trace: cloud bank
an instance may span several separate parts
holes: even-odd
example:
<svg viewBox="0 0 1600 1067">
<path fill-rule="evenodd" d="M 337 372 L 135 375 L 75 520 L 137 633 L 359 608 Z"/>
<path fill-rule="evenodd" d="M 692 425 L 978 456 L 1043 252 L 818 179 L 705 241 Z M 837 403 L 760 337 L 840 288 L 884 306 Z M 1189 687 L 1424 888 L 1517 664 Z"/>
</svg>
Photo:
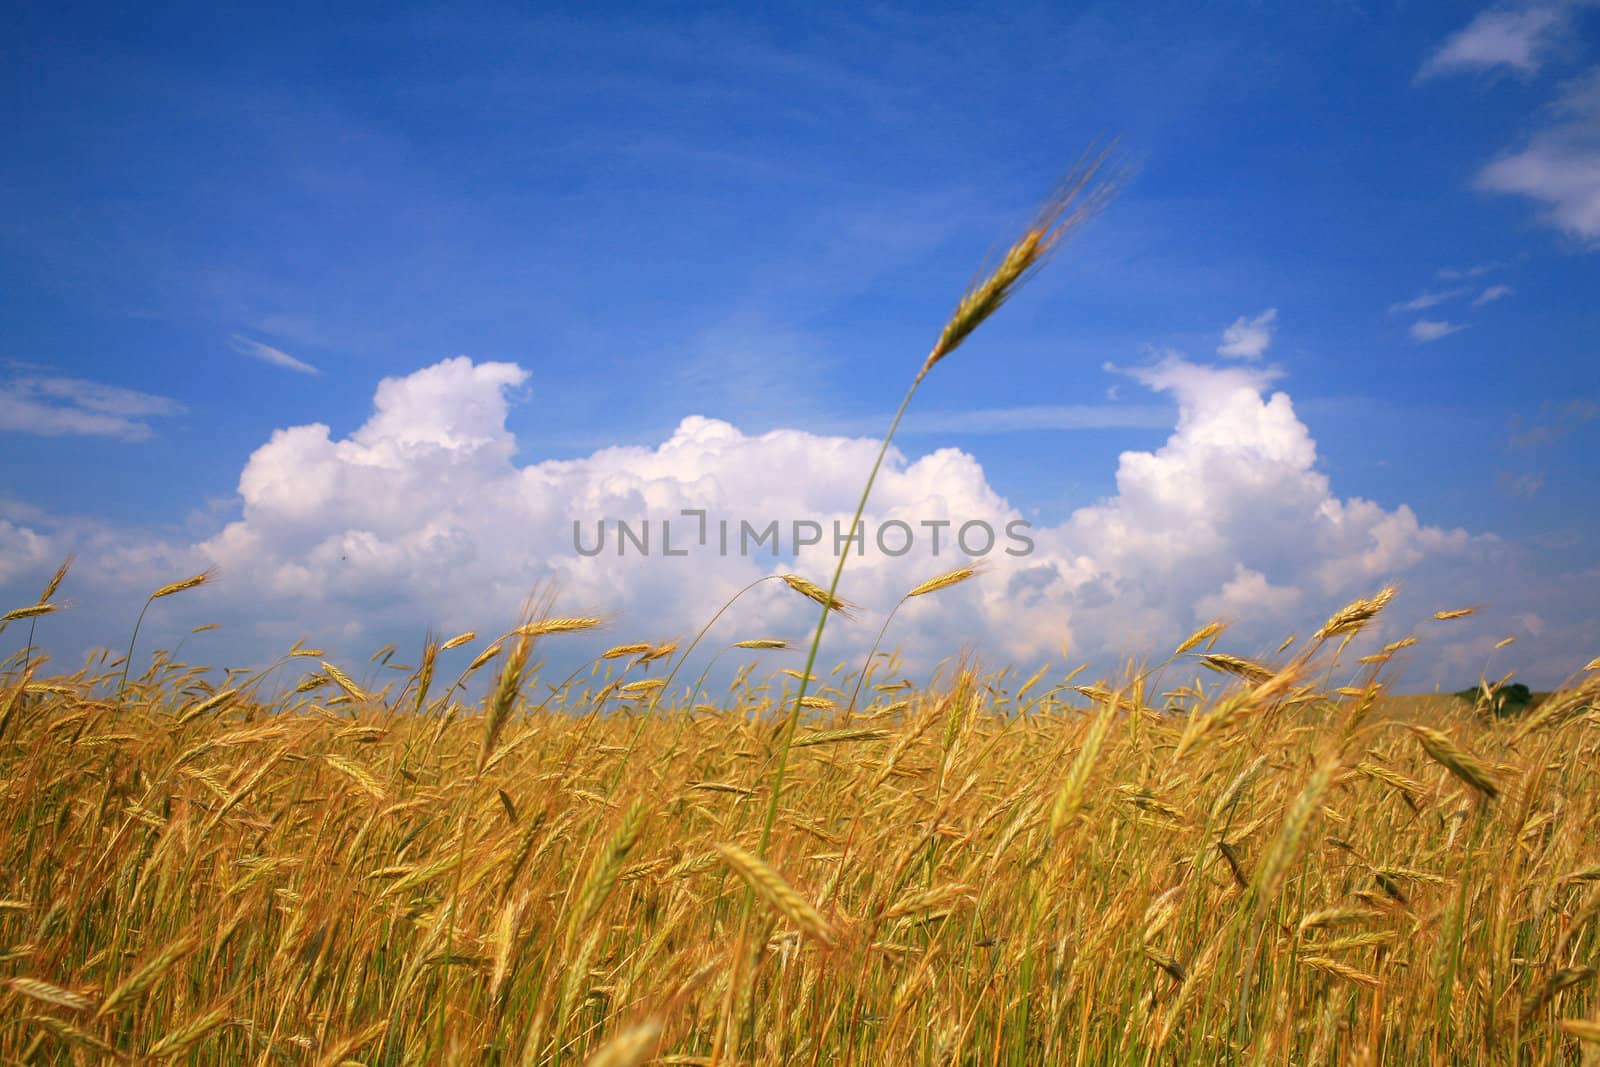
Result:
<svg viewBox="0 0 1600 1067">
<path fill-rule="evenodd" d="M 222 618 L 243 650 L 304 635 L 357 656 L 396 638 L 418 643 L 422 629 L 487 631 L 509 624 L 536 583 L 557 588 L 562 612 L 604 614 L 615 620 L 608 641 L 688 636 L 746 583 L 792 569 L 823 579 L 832 561 L 830 537 L 790 558 L 697 550 L 686 558 L 607 551 L 588 557 L 574 548 L 573 521 L 677 519 L 685 508 L 755 522 L 814 520 L 825 530 L 847 521 L 878 442 L 788 429 L 752 436 L 723 421 L 691 415 L 655 447 L 610 447 L 576 459 L 521 462 L 507 420 L 511 395 L 529 380 L 519 365 L 455 358 L 378 385 L 370 418 L 346 437 L 318 423 L 281 429 L 251 455 L 239 478 L 240 516 L 209 538 L 185 544 L 0 515 L 7 581 L 41 580 L 67 550 L 80 553 L 78 601 L 124 598 L 130 606 L 153 584 L 213 564 L 224 576 L 215 590 L 163 604 L 186 623 Z M 1176 404 L 1176 425 L 1161 448 L 1121 454 L 1114 495 L 1079 508 L 1058 525 L 1032 527 L 1033 553 L 1017 558 L 995 550 L 983 578 L 907 604 L 891 635 L 921 667 L 969 647 L 991 663 L 1071 659 L 1114 672 L 1128 655 L 1167 648 L 1214 615 L 1237 619 L 1231 647 L 1247 653 L 1270 650 L 1290 631 L 1306 632 L 1343 603 L 1395 579 L 1404 583 L 1410 615 L 1395 614 L 1391 627 L 1469 598 L 1503 598 L 1507 589 L 1485 587 L 1486 574 L 1522 582 L 1517 562 L 1498 539 L 1424 524 L 1409 507 L 1336 496 L 1288 394 L 1271 389 L 1274 372 L 1254 366 L 1207 366 L 1174 356 L 1131 373 L 1141 385 Z M 998 530 L 1025 517 L 991 487 L 975 457 L 947 447 L 914 458 L 893 450 L 872 496 L 870 525 L 983 522 Z M 891 558 L 872 545 L 847 568 L 844 593 L 868 608 L 867 618 L 830 629 L 829 656 L 859 655 L 885 611 L 912 585 L 966 561 L 947 540 L 936 558 L 924 538 L 906 555 Z M 741 601 L 715 633 L 722 642 L 755 636 L 803 637 L 814 617 L 812 605 L 770 581 Z M 1475 677 L 1483 651 L 1503 630 L 1471 632 L 1430 651 L 1420 683 Z M 1583 652 L 1559 646 L 1550 652 L 1548 670 Z M 37 595 L 23 583 L 12 598 Z"/>
</svg>

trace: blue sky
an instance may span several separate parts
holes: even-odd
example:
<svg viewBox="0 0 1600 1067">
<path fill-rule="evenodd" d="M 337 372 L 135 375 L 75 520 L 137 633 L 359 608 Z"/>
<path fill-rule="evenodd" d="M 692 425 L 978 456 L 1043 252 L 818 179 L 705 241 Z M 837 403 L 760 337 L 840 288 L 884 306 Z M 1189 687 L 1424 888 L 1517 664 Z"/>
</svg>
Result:
<svg viewBox="0 0 1600 1067">
<path fill-rule="evenodd" d="M 1017 6 L 1006 14 L 939 6 L 376 7 L 328 13 L 288 3 L 245 13 L 192 6 L 10 9 L 0 30 L 7 149 L 0 161 L 0 501 L 0 588 L 24 604 L 67 551 L 80 553 L 75 629 L 60 623 L 63 650 L 124 634 L 119 612 L 191 564 L 221 566 L 224 592 L 192 609 L 233 620 L 215 653 L 244 660 L 291 631 L 360 649 L 507 608 L 511 591 L 547 577 L 596 609 L 672 634 L 707 616 L 754 566 L 582 574 L 559 555 L 566 515 L 595 513 L 610 478 L 662 453 L 691 415 L 729 423 L 741 435 L 624 492 L 654 508 L 689 502 L 709 476 L 721 507 L 829 513 L 847 493 L 825 475 L 839 440 L 878 433 L 963 286 L 1087 144 L 1114 136 L 1130 177 L 1115 203 L 926 385 L 898 443 L 907 465 L 951 447 L 970 463 L 959 491 L 911 480 L 884 490 L 909 514 L 936 496 L 1027 517 L 1052 531 L 1051 570 L 1029 618 L 1050 639 L 1018 647 L 999 637 L 1022 588 L 1000 576 L 966 632 L 933 618 L 911 621 L 904 640 L 932 660 L 968 640 L 1004 656 L 1111 656 L 1109 637 L 1152 645 L 1265 588 L 1260 632 L 1239 630 L 1245 653 L 1391 578 L 1408 591 L 1412 620 L 1465 595 L 1486 611 L 1415 668 L 1418 684 L 1475 674 L 1494 639 L 1520 637 L 1498 660 L 1548 684 L 1599 652 L 1600 522 L 1592 457 L 1600 443 L 1595 299 L 1600 277 L 1600 12 L 1583 3 L 1496 7 L 1347 3 L 1284 12 L 1243 4 Z M 411 381 L 404 418 L 498 418 L 482 485 L 529 496 L 492 520 L 436 487 L 465 476 L 369 428 L 381 379 Z M 1313 552 L 1277 553 L 1273 539 L 1323 545 L 1311 531 L 1323 499 L 1370 501 L 1382 514 L 1342 539 L 1348 590 Z M 792 499 L 734 498 L 739 463 L 771 461 L 752 441 L 774 431 L 803 433 Z M 1263 435 L 1193 459 L 1178 423 L 1227 425 L 1224 384 L 1260 397 Z M 1157 456 L 1211 511 L 1153 514 L 1124 482 L 1127 453 Z M 1179 556 L 1130 553 L 1092 509 L 1108 507 L 1167 545 L 1196 522 L 1214 534 Z M 413 510 L 367 500 L 288 515 L 283 497 L 303 477 L 308 495 L 404 492 Z M 1274 478 L 1307 503 L 1257 539 L 1240 535 Z M 337 473 L 362 446 L 408 470 L 382 486 Z M 426 586 L 446 558 L 485 588 L 470 596 Z M 271 450 L 277 431 L 323 424 L 328 447 Z M 1299 426 L 1316 445 L 1275 467 L 1272 443 Z M 898 571 L 867 568 L 863 600 L 892 600 Z M 366 580 L 346 579 L 353 536 L 374 548 Z M 533 481 L 559 483 L 591 510 L 534 497 Z M 1291 423 L 1267 409 L 1278 391 L 1293 403 Z M 1420 533 L 1384 533 L 1405 508 Z M 1243 347 L 1218 353 L 1237 322 Z M 345 566 L 318 582 L 320 557 Z"/>
</svg>

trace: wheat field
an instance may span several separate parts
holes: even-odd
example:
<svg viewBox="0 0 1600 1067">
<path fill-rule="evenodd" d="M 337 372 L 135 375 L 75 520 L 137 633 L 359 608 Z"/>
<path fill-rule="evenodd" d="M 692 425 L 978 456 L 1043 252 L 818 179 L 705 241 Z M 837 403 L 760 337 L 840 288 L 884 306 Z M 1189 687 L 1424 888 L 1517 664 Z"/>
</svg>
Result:
<svg viewBox="0 0 1600 1067">
<path fill-rule="evenodd" d="M 413 665 L 387 647 L 359 671 L 302 646 L 263 671 L 217 673 L 137 650 L 141 612 L 125 654 L 57 675 L 33 648 L 32 626 L 57 610 L 65 563 L 36 602 L 0 617 L 31 637 L 0 669 L 0 1060 L 9 1063 L 732 1065 L 1029 1064 L 1561 1064 L 1600 1061 L 1600 709 L 1600 659 L 1518 721 L 1500 721 L 1456 700 L 1394 697 L 1394 660 L 1414 638 L 1375 648 L 1362 631 L 1390 606 L 1391 588 L 1346 605 L 1309 637 L 1253 659 L 1228 651 L 1224 622 L 1205 625 L 1160 663 L 1092 684 L 1073 674 L 987 672 L 960 660 L 918 683 L 877 652 L 825 672 L 815 663 L 828 616 L 856 609 L 838 595 L 848 554 L 839 555 L 828 586 L 796 574 L 765 575 L 821 609 L 802 670 L 772 668 L 788 640 L 754 636 L 692 658 L 731 600 L 686 645 L 624 642 L 564 679 L 543 676 L 543 644 L 598 628 L 600 618 L 553 616 L 545 599 L 499 639 L 427 640 Z M 897 426 L 926 375 L 965 342 L 1109 196 L 1098 153 L 1070 172 L 995 266 L 961 297 L 892 419 L 849 528 L 859 522 Z M 979 577 L 970 565 L 916 584 L 899 603 Z M 144 607 L 209 584 L 206 572 L 157 588 Z M 739 669 L 731 686 L 710 688 L 719 657 Z"/>
<path fill-rule="evenodd" d="M 664 697 L 664 668 L 683 653 L 642 642 L 618 646 L 566 684 L 534 673 L 539 645 L 597 620 L 539 619 L 496 641 L 431 642 L 414 668 L 380 654 L 364 683 L 305 647 L 286 658 L 305 680 L 275 700 L 256 695 L 263 675 L 229 674 L 220 684 L 159 652 L 144 675 L 121 682 L 116 660 L 51 678 L 17 655 L 0 678 L 0 1057 L 4 1062 L 762 1064 L 1576 1063 L 1600 1046 L 1600 845 L 1598 672 L 1548 698 L 1523 721 L 1492 722 L 1461 702 L 1390 697 L 1387 650 L 1335 667 L 1338 646 L 1383 606 L 1377 597 L 1336 616 L 1319 636 L 1265 664 L 1225 654 L 1209 626 L 1174 660 L 1107 685 L 948 666 L 942 682 L 914 688 L 886 658 L 859 691 L 852 666 L 817 679 L 799 717 L 788 717 L 798 675 L 757 666 L 778 641 L 750 640 L 731 689 Z M 447 664 L 491 683 L 474 706 L 438 682 Z M 774 798 L 780 752 L 789 772 Z"/>
</svg>

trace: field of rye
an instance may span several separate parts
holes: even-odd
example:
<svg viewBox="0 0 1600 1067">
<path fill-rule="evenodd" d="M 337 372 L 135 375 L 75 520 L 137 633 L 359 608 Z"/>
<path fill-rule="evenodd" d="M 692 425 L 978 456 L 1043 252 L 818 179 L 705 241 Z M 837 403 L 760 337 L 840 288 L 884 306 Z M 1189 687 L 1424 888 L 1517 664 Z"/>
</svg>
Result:
<svg viewBox="0 0 1600 1067">
<path fill-rule="evenodd" d="M 1600 1036 L 1600 790 L 1600 672 L 1591 672 L 1520 721 L 1496 724 L 1455 700 L 1387 696 L 1389 649 L 1330 670 L 1329 659 L 1384 606 L 1382 595 L 1352 605 L 1271 666 L 1220 653 L 1221 627 L 1203 628 L 1173 660 L 1110 686 L 946 667 L 942 684 L 913 689 L 884 658 L 852 704 L 854 667 L 827 674 L 791 716 L 799 671 L 755 671 L 776 641 L 747 640 L 733 687 L 689 702 L 660 699 L 676 649 L 625 643 L 566 685 L 534 674 L 539 646 L 596 621 L 543 616 L 494 642 L 432 642 L 414 669 L 380 656 L 381 691 L 300 647 L 284 665 L 311 668 L 296 692 L 269 703 L 253 695 L 262 675 L 230 675 L 219 686 L 164 655 L 124 685 L 115 659 L 71 676 L 43 677 L 18 654 L 0 677 L 0 1061 L 27 1062 L 725 1064 L 1576 1063 Z M 481 704 L 462 708 L 445 666 L 492 682 Z M 1159 679 L 1198 675 L 1209 682 L 1163 688 Z"/>
<path fill-rule="evenodd" d="M 13 656 L 0 665 L 0 1063 L 736 1065 L 1029 1064 L 1568 1064 L 1600 1059 L 1600 659 L 1515 721 L 1483 715 L 1463 701 L 1392 696 L 1392 661 L 1413 639 L 1378 648 L 1364 635 L 1393 593 L 1378 589 L 1267 657 L 1241 658 L 1220 621 L 1199 629 L 1166 660 L 1098 683 L 1078 674 L 985 672 L 958 659 L 918 685 L 876 652 L 829 670 L 815 660 L 848 557 L 840 555 L 828 586 L 791 573 L 765 577 L 814 602 L 819 618 L 802 666 L 730 601 L 692 641 L 621 643 L 565 679 L 543 672 L 549 646 L 602 621 L 556 615 L 540 600 L 508 634 L 428 640 L 410 665 L 388 647 L 363 669 L 302 646 L 265 671 L 216 673 L 131 646 L 63 675 L 33 646 L 32 626 L 56 612 L 65 564 L 36 602 L 0 617 Z M 883 436 L 884 453 L 919 385 L 1108 197 L 1100 157 L 1073 171 L 997 264 L 960 299 Z M 921 598 L 979 576 L 963 567 L 906 591 Z M 203 573 L 155 591 L 147 611 L 210 581 Z M 751 636 L 717 647 L 701 640 L 718 620 Z"/>
</svg>

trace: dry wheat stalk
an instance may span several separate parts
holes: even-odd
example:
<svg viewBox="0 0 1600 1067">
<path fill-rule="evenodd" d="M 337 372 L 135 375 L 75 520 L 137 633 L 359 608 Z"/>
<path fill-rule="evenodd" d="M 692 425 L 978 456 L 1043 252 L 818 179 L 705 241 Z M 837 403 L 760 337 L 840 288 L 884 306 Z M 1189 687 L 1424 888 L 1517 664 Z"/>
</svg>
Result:
<svg viewBox="0 0 1600 1067">
<path fill-rule="evenodd" d="M 1478 760 L 1455 744 L 1448 735 L 1429 727 L 1413 724 L 1407 727 L 1417 736 L 1428 755 L 1445 767 L 1455 776 L 1485 797 L 1491 800 L 1498 798 L 1499 790 L 1485 768 Z"/>
<path fill-rule="evenodd" d="M 650 1060 L 661 1038 L 663 1026 L 659 1020 L 647 1020 L 628 1028 L 611 1039 L 594 1053 L 586 1062 L 586 1067 L 638 1067 Z"/>
<path fill-rule="evenodd" d="M 964 582 L 981 573 L 984 568 L 980 563 L 955 569 L 922 582 L 904 595 L 907 599 L 929 594 Z"/>
<path fill-rule="evenodd" d="M 93 999 L 80 993 L 65 989 L 45 981 L 23 976 L 7 979 L 6 986 L 14 991 L 29 999 L 74 1011 L 84 1012 L 93 1011 L 97 1005 Z"/>
<path fill-rule="evenodd" d="M 964 293 L 928 355 L 918 377 L 924 376 L 934 365 L 957 349 L 972 332 L 997 310 L 1048 260 L 1061 242 L 1109 202 L 1115 191 L 1115 183 L 1095 180 L 1109 159 L 1109 152 L 1089 153 L 1065 175 L 994 269 L 977 280 Z"/>
<path fill-rule="evenodd" d="M 555 617 L 540 619 L 523 624 L 506 636 L 537 637 L 541 636 L 588 631 L 604 625 L 604 620 L 598 617 Z"/>
<path fill-rule="evenodd" d="M 160 599 L 201 586 L 214 580 L 217 572 L 213 569 L 209 569 L 187 578 L 162 586 L 149 596 L 150 600 Z"/>
<path fill-rule="evenodd" d="M 1320 956 L 1306 955 L 1300 957 L 1300 963 L 1306 966 L 1368 989 L 1377 989 L 1381 984 L 1381 980 L 1376 976 L 1338 960 Z"/>
<path fill-rule="evenodd" d="M 792 589 L 820 605 L 847 618 L 855 618 L 856 607 L 849 602 L 831 595 L 818 585 L 798 575 L 792 574 L 783 574 L 780 579 Z"/>
<path fill-rule="evenodd" d="M 1355 635 L 1391 601 L 1396 591 L 1394 587 L 1387 587 L 1370 597 L 1357 599 L 1332 616 L 1313 636 L 1313 640 L 1320 642 L 1335 636 L 1349 638 Z"/>
<path fill-rule="evenodd" d="M 717 851 L 734 871 L 760 896 L 797 927 L 825 945 L 831 945 L 833 938 L 833 931 L 829 923 L 774 870 L 759 858 L 734 845 L 720 844 L 715 846 Z"/>
<path fill-rule="evenodd" d="M 353 681 L 350 677 L 337 667 L 323 660 L 321 666 L 326 676 L 330 679 L 352 699 L 362 703 L 371 699 L 369 695 Z"/>
<path fill-rule="evenodd" d="M 466 644 L 476 639 L 476 633 L 469 630 L 456 635 L 439 646 L 440 651 L 449 651 Z"/>
</svg>

